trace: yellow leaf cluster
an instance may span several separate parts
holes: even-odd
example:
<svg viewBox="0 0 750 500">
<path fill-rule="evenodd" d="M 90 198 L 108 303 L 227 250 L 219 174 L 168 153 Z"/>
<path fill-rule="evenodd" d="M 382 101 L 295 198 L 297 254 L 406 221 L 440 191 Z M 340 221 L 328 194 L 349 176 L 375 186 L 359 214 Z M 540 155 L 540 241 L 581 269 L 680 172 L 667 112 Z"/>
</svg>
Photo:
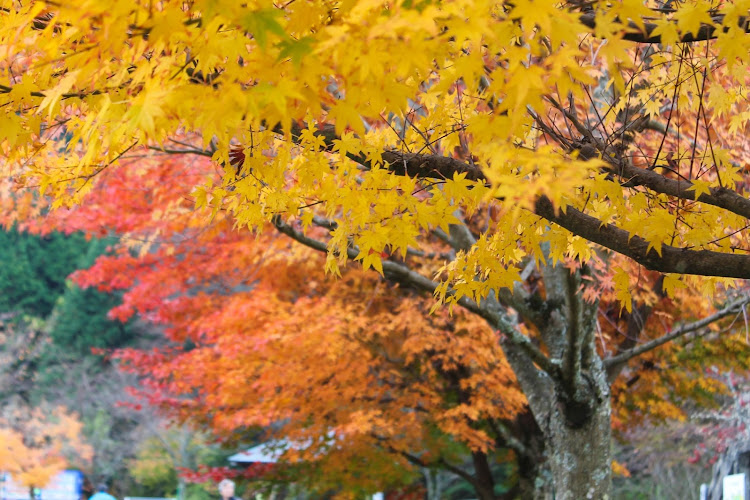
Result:
<svg viewBox="0 0 750 500">
<path fill-rule="evenodd" d="M 731 145 L 742 142 L 750 112 L 747 102 L 748 38 L 737 23 L 750 4 L 746 0 L 720 3 L 698 0 L 681 2 L 671 11 L 653 10 L 651 2 L 628 0 L 594 5 L 586 16 L 556 2 L 465 0 L 434 2 L 363 0 L 314 0 L 276 4 L 263 0 L 240 3 L 228 0 L 150 1 L 87 0 L 76 4 L 4 2 L 0 14 L 0 146 L 7 175 L 53 199 L 53 209 L 84 202 L 102 170 L 118 168 L 140 148 L 186 151 L 211 157 L 223 173 L 221 182 L 191 185 L 196 207 L 215 218 L 221 211 L 232 215 L 237 227 L 261 231 L 269 221 L 302 222 L 306 229 L 321 217 L 332 222 L 326 268 L 334 273 L 351 257 L 383 273 L 382 258 L 409 253 L 436 231 L 487 206 L 496 206 L 504 221 L 484 231 L 476 246 L 443 269 L 460 296 L 481 300 L 490 290 L 511 286 L 518 276 L 514 267 L 526 257 L 541 258 L 544 245 L 555 263 L 569 256 L 585 262 L 594 255 L 588 242 L 534 216 L 534 202 L 544 196 L 562 213 L 570 206 L 649 241 L 648 250 L 660 256 L 665 245 L 729 252 L 745 243 L 744 219 L 711 206 L 671 199 L 604 173 L 606 159 L 581 158 L 576 147 L 584 133 L 567 123 L 569 141 L 550 145 L 549 132 L 576 113 L 595 134 L 619 137 L 621 155 L 634 165 L 688 180 L 696 198 L 716 188 L 741 186 L 743 151 Z M 482 173 L 480 181 L 464 173 L 408 172 L 395 175 L 401 166 L 383 160 L 391 153 L 452 158 Z M 626 117 L 642 112 L 651 120 L 666 118 L 664 141 L 649 124 L 635 143 L 625 140 Z M 717 37 L 702 50 L 676 42 L 711 28 Z M 661 40 L 644 52 L 627 39 L 647 32 Z M 241 166 L 231 164 L 230 148 L 243 150 Z M 673 132 L 694 118 L 695 133 Z M 623 276 L 615 275 L 622 301 L 627 302 Z M 186 145 L 174 142 L 187 135 L 195 140 Z"/>
</svg>

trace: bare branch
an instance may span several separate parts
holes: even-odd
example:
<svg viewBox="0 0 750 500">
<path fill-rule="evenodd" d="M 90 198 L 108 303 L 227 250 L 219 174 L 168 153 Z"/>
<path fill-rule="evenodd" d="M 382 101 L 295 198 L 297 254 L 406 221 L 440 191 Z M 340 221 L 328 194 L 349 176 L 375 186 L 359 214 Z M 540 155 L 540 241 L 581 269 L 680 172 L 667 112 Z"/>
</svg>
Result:
<svg viewBox="0 0 750 500">
<path fill-rule="evenodd" d="M 681 326 L 658 338 L 640 345 L 629 350 L 604 360 L 605 366 L 608 371 L 620 364 L 624 363 L 633 358 L 687 334 L 701 329 L 728 316 L 741 313 L 744 306 L 750 303 L 750 297 L 746 296 L 734 301 L 715 313 L 700 320 Z"/>
<path fill-rule="evenodd" d="M 518 348 L 534 363 L 542 370 L 551 375 L 556 375 L 559 370 L 559 366 L 553 362 L 531 343 L 530 339 L 514 328 L 512 323 L 504 316 L 503 312 L 494 307 L 495 301 L 486 300 L 480 305 L 464 295 L 456 301 L 458 305 L 486 320 L 492 327 L 497 329 L 504 334 L 507 342 Z M 385 277 L 402 283 L 406 283 L 426 292 L 433 293 L 440 284 L 426 277 L 402 264 L 388 260 L 383 260 L 382 264 Z M 273 218 L 273 223 L 277 230 L 304 245 L 322 252 L 328 252 L 326 243 L 309 237 L 285 223 L 278 216 Z M 347 248 L 348 257 L 353 260 L 357 257 L 358 251 L 353 248 Z M 449 289 L 447 295 L 451 296 L 455 295 L 455 290 Z"/>
<path fill-rule="evenodd" d="M 397 451 L 392 446 L 386 445 L 386 448 L 390 451 L 398 454 L 402 456 L 412 463 L 421 467 L 429 468 L 434 467 L 440 467 L 462 478 L 475 488 L 479 488 L 479 484 L 475 477 L 469 473 L 457 467 L 450 464 L 441 457 L 436 463 L 429 463 L 410 453 L 403 451 Z"/>
</svg>

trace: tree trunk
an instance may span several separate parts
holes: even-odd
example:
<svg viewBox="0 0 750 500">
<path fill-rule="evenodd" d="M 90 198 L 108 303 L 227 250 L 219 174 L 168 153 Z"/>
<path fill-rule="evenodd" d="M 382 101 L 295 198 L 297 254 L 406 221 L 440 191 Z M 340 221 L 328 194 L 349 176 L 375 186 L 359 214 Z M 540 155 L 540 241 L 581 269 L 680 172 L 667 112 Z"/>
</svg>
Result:
<svg viewBox="0 0 750 500">
<path fill-rule="evenodd" d="M 481 452 L 472 452 L 472 458 L 476 480 L 475 490 L 480 500 L 492 500 L 495 498 L 494 491 L 494 481 L 486 454 Z"/>
<path fill-rule="evenodd" d="M 596 406 L 590 418 L 579 427 L 573 428 L 566 422 L 562 411 L 554 412 L 546 427 L 548 443 L 547 449 L 549 453 L 548 459 L 553 481 L 555 500 L 572 500 L 593 499 L 598 500 L 606 498 L 609 492 L 611 476 L 611 424 L 610 420 L 611 414 L 610 401 L 607 399 Z"/>
<path fill-rule="evenodd" d="M 545 440 L 544 458 L 540 456 L 537 463 L 530 463 L 526 460 L 519 460 L 519 480 L 515 487 L 500 498 L 507 499 L 523 499 L 546 500 L 592 499 L 599 500 L 606 498 L 609 492 L 611 475 L 610 424 L 610 405 L 608 400 L 603 404 L 598 406 L 588 420 L 579 427 L 573 427 L 566 423 L 564 411 L 556 411 L 549 415 L 544 434 L 538 429 L 539 435 L 536 439 Z M 562 408 L 562 404 L 558 404 L 557 408 Z"/>
<path fill-rule="evenodd" d="M 540 457 L 540 461 L 532 466 L 525 464 L 519 459 L 518 468 L 518 481 L 510 490 L 496 497 L 499 500 L 537 499 L 541 498 L 545 498 L 543 494 L 538 493 L 537 488 L 545 485 L 541 482 L 543 463 L 543 458 Z"/>
<path fill-rule="evenodd" d="M 542 470 L 545 466 L 545 439 L 529 407 L 527 405 L 524 410 L 520 412 L 510 421 L 503 422 L 503 424 L 513 436 L 521 443 L 522 447 L 513 448 L 510 443 L 504 442 L 505 446 L 514 449 L 516 455 L 517 473 L 517 481 L 510 490 L 499 496 L 501 500 L 531 499 L 536 498 L 537 483 L 545 483 L 541 480 L 542 474 L 550 474 L 547 470 Z M 503 442 L 501 437 L 499 442 Z"/>
<path fill-rule="evenodd" d="M 506 349 L 506 355 L 516 374 L 544 440 L 545 466 L 538 466 L 534 498 L 538 500 L 582 500 L 589 499 L 600 500 L 608 498 L 611 479 L 611 405 L 609 389 L 604 368 L 599 357 L 595 354 L 589 369 L 583 376 L 581 386 L 575 391 L 576 401 L 572 400 L 563 381 L 552 377 L 531 365 L 513 349 Z M 545 474 L 546 470 L 551 476 L 551 485 Z"/>
</svg>

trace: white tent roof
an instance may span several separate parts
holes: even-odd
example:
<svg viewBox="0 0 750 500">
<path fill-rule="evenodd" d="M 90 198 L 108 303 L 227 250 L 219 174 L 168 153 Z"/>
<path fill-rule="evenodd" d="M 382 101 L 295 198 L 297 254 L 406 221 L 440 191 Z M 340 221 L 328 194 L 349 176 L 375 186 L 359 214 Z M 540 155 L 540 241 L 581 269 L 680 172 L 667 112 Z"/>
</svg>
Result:
<svg viewBox="0 0 750 500">
<path fill-rule="evenodd" d="M 289 449 L 302 450 L 307 448 L 312 444 L 312 440 L 294 441 L 291 442 L 285 439 L 279 439 L 266 442 L 246 450 L 237 453 L 229 457 L 228 461 L 234 463 L 278 463 L 281 456 Z M 334 431 L 329 431 L 326 435 L 326 440 L 333 440 L 336 435 Z"/>
<path fill-rule="evenodd" d="M 238 463 L 277 463 L 281 455 L 285 452 L 289 445 L 286 440 L 264 443 L 231 456 L 227 459 L 231 462 Z"/>
</svg>

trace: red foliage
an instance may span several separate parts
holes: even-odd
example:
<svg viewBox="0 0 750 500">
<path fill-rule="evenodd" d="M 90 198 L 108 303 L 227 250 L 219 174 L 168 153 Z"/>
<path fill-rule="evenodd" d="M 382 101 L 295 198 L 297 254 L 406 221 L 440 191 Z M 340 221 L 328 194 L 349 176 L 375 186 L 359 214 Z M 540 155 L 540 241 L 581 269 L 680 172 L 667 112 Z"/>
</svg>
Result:
<svg viewBox="0 0 750 500">
<path fill-rule="evenodd" d="M 207 159 L 156 157 L 102 172 L 97 186 L 77 208 L 59 210 L 42 219 L 25 219 L 22 227 L 39 232 L 61 228 L 95 235 L 118 234 L 122 243 L 90 268 L 73 274 L 74 282 L 106 291 L 123 291 L 122 304 L 110 311 L 110 317 L 124 321 L 135 315 L 162 329 L 171 346 L 150 351 L 122 350 L 115 355 L 125 368 L 144 375 L 144 389 L 137 392 L 146 402 L 208 426 L 227 440 L 249 428 L 277 424 L 276 435 L 310 445 L 286 453 L 284 460 L 318 462 L 329 479 L 369 483 L 372 479 L 351 468 L 347 456 L 362 456 L 361 468 L 397 477 L 410 467 L 401 452 L 419 451 L 440 461 L 460 443 L 471 449 L 491 450 L 495 441 L 485 422 L 513 418 L 526 402 L 500 349 L 497 332 L 490 331 L 482 321 L 461 311 L 428 313 L 433 299 L 353 268 L 344 269 L 342 279 L 332 280 L 322 273 L 325 257 L 298 246 L 270 229 L 258 236 L 237 230 L 225 214 L 194 210 L 191 193 L 179 189 L 220 173 Z M 703 376 L 706 361 L 729 363 L 724 353 L 736 351 L 736 340 L 728 336 L 692 357 L 670 344 L 628 365 L 612 390 L 615 406 L 613 424 L 618 430 L 645 417 L 683 418 L 681 403 L 688 396 L 708 401 L 723 385 Z M 656 337 L 671 328 L 676 318 L 701 317 L 712 308 L 691 289 L 669 301 L 658 296 L 658 276 L 622 259 L 616 262 L 631 275 L 634 300 L 654 306 L 644 331 Z M 601 301 L 598 344 L 602 354 L 611 354 L 628 345 L 628 320 L 617 300 L 609 273 L 608 263 L 594 260 L 595 292 Z M 439 258 L 421 258 L 409 263 L 428 274 L 441 266 Z M 448 250 L 439 240 L 423 242 L 438 254 Z M 243 161 L 242 148 L 232 148 L 231 165 Z M 528 287 L 542 286 L 533 276 Z M 665 369 L 679 362 L 683 370 Z M 730 363 L 747 363 L 747 355 Z M 335 432 L 333 440 L 320 439 Z"/>
<path fill-rule="evenodd" d="M 275 464 L 265 463 L 254 463 L 242 469 L 236 469 L 228 467 L 210 467 L 201 465 L 195 470 L 184 468 L 179 468 L 177 473 L 189 483 L 217 483 L 224 479 L 235 479 L 256 480 L 263 479 L 270 476 L 275 470 Z"/>
</svg>

